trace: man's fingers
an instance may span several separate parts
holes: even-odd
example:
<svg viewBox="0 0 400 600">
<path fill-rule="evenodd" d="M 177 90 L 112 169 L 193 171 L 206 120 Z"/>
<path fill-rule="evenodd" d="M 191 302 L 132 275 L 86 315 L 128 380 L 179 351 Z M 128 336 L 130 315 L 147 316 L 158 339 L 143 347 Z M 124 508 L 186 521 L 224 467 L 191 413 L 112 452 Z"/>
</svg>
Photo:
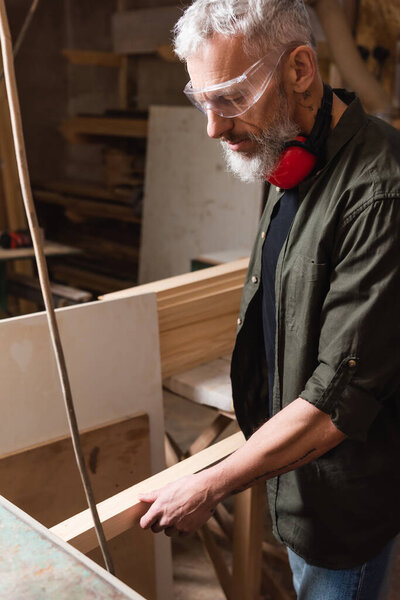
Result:
<svg viewBox="0 0 400 600">
<path fill-rule="evenodd" d="M 138 495 L 138 499 L 143 502 L 150 503 L 154 502 L 157 498 L 157 494 L 158 495 L 156 490 L 155 490 L 144 493 L 142 493 Z"/>
<path fill-rule="evenodd" d="M 147 529 L 157 522 L 160 516 L 160 515 L 157 511 L 153 510 L 152 511 L 152 506 L 147 512 L 140 520 L 140 525 L 143 529 Z"/>
<path fill-rule="evenodd" d="M 160 525 L 158 521 L 155 521 L 151 526 L 152 531 L 155 533 L 159 533 L 163 531 L 164 529 L 164 527 Z"/>
</svg>

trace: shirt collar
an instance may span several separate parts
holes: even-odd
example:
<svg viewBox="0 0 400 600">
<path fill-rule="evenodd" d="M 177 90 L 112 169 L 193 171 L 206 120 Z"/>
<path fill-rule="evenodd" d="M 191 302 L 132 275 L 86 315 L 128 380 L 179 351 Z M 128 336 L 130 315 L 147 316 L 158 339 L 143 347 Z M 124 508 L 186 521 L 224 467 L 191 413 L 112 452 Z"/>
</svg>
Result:
<svg viewBox="0 0 400 600">
<path fill-rule="evenodd" d="M 341 148 L 353 137 L 366 122 L 367 118 L 360 101 L 354 94 L 341 89 L 333 91 L 340 99 L 348 105 L 348 107 L 343 114 L 335 127 L 327 139 L 326 148 L 326 163 L 330 162 Z"/>
<path fill-rule="evenodd" d="M 315 173 L 299 184 L 299 191 L 301 198 L 305 195 L 319 176 L 335 156 L 358 131 L 364 126 L 367 121 L 367 116 L 363 109 L 360 101 L 354 94 L 342 89 L 335 89 L 334 92 L 340 99 L 348 105 L 348 106 L 335 127 L 328 137 L 326 142 L 324 162 L 322 167 Z"/>
</svg>

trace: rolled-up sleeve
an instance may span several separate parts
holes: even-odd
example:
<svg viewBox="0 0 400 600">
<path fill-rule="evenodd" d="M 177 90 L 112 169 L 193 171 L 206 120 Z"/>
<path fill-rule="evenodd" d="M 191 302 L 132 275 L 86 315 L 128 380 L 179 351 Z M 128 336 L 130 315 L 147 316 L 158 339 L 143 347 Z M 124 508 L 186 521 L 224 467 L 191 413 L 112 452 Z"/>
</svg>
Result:
<svg viewBox="0 0 400 600">
<path fill-rule="evenodd" d="M 328 414 L 337 428 L 353 439 L 365 440 L 369 429 L 386 399 L 399 392 L 400 386 L 400 198 L 386 197 L 367 201 L 347 216 L 342 225 L 335 244 L 330 285 L 322 307 L 318 355 L 318 364 L 300 396 Z"/>
</svg>

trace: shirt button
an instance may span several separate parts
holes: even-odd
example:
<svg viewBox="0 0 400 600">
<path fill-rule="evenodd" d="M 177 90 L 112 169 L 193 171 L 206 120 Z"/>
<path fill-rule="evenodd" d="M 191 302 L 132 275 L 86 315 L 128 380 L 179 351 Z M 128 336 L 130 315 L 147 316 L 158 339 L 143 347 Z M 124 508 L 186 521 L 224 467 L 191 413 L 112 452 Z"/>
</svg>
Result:
<svg viewBox="0 0 400 600">
<path fill-rule="evenodd" d="M 242 323 L 242 318 L 239 317 L 237 320 L 237 325 L 241 325 Z"/>
<path fill-rule="evenodd" d="M 257 284 L 258 282 L 258 277 L 254 275 L 253 275 L 251 279 L 252 283 Z"/>
<path fill-rule="evenodd" d="M 266 238 L 266 233 L 267 232 L 263 231 L 261 233 L 261 238 L 264 239 Z"/>
<path fill-rule="evenodd" d="M 352 359 L 351 358 L 348 362 L 348 367 L 353 369 L 354 368 L 355 368 L 357 364 L 356 360 Z"/>
<path fill-rule="evenodd" d="M 279 194 L 282 190 L 282 188 L 278 187 L 276 187 L 276 190 Z"/>
</svg>

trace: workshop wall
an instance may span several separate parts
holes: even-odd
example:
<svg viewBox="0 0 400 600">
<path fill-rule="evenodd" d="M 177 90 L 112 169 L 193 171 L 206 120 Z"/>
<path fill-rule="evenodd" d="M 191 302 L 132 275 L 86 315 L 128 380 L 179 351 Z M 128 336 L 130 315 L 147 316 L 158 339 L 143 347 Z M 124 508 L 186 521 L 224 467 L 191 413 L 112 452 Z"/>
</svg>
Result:
<svg viewBox="0 0 400 600">
<path fill-rule="evenodd" d="M 65 43 L 64 0 L 42 0 L 39 4 L 33 20 L 15 62 L 17 82 L 30 171 L 33 178 L 47 177 L 51 173 L 53 177 L 61 176 L 64 170 L 66 145 L 56 128 L 67 111 L 68 93 L 68 78 L 64 60 L 61 54 L 61 49 Z M 13 0 L 6 2 L 12 36 L 15 41 L 31 4 L 31 0 Z"/>
</svg>

